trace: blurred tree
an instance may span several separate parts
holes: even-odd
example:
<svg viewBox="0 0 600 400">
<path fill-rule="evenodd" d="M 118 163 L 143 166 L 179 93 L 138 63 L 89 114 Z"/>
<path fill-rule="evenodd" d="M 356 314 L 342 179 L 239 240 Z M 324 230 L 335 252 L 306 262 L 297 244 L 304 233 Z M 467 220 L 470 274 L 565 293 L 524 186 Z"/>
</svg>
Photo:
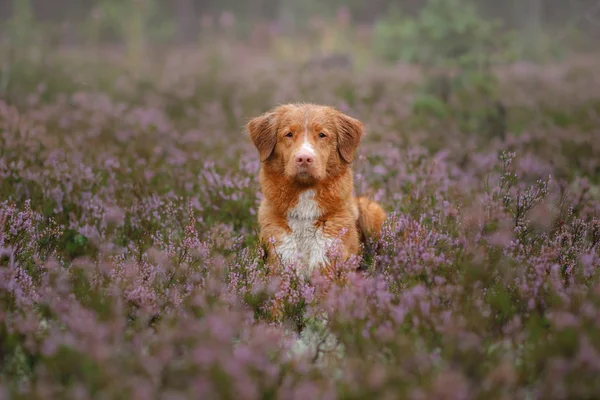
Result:
<svg viewBox="0 0 600 400">
<path fill-rule="evenodd" d="M 528 50 L 533 51 L 541 37 L 543 21 L 544 0 L 514 0 L 512 2 L 515 15 L 514 17 L 521 32 L 523 37 L 523 42 Z"/>
<path fill-rule="evenodd" d="M 32 4 L 30 0 L 14 0 L 13 10 L 9 25 L 9 37 L 12 47 L 19 52 L 26 52 L 29 47 L 28 45 L 34 41 L 36 32 L 34 24 L 35 22 Z"/>
</svg>

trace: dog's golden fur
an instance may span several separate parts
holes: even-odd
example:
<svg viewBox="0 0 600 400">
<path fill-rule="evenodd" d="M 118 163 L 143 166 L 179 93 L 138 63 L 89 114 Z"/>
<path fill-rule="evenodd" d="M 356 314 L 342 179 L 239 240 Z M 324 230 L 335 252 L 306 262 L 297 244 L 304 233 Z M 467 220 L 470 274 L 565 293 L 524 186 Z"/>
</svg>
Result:
<svg viewBox="0 0 600 400">
<path fill-rule="evenodd" d="M 361 238 L 379 235 L 386 215 L 380 205 L 363 197 L 355 197 L 351 166 L 363 134 L 363 123 L 331 107 L 312 104 L 285 104 L 277 107 L 251 120 L 247 125 L 247 131 L 259 154 L 261 165 L 259 180 L 263 196 L 258 215 L 261 240 L 267 244 L 268 262 L 301 262 L 310 271 L 316 267 L 326 266 L 329 262 L 326 248 L 339 238 L 341 242 L 343 259 L 359 253 Z"/>
</svg>

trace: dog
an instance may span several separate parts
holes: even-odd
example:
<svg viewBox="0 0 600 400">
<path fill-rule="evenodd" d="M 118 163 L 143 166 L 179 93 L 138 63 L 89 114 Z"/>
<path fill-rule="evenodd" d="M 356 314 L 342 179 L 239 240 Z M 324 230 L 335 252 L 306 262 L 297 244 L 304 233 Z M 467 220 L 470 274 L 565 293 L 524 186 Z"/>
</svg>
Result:
<svg viewBox="0 0 600 400">
<path fill-rule="evenodd" d="M 318 104 L 295 103 L 277 106 L 261 115 L 253 118 L 246 125 L 246 130 L 258 152 L 261 164 L 259 175 L 260 188 L 263 195 L 258 211 L 259 239 L 265 246 L 267 264 L 288 264 L 302 265 L 304 272 L 309 274 L 317 268 L 331 266 L 331 248 L 337 243 L 343 261 L 358 254 L 367 237 L 379 237 L 386 214 L 379 204 L 364 197 L 355 197 L 352 166 L 357 148 L 361 141 L 364 128 L 362 122 L 332 107 Z"/>
</svg>

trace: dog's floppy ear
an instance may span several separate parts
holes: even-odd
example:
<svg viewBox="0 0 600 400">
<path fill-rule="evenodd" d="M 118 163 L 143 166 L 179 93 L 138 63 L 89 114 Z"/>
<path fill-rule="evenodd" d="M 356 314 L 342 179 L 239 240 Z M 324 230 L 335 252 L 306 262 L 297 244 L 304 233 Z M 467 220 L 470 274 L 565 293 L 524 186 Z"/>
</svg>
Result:
<svg viewBox="0 0 600 400">
<path fill-rule="evenodd" d="M 277 117 L 275 111 L 269 111 L 260 116 L 251 119 L 246 126 L 246 128 L 255 146 L 259 152 L 260 160 L 263 161 L 267 160 L 271 155 L 275 147 L 277 140 L 276 134 L 277 124 Z"/>
<path fill-rule="evenodd" d="M 348 163 L 352 163 L 355 153 L 363 134 L 363 125 L 360 121 L 341 112 L 338 112 L 336 124 L 338 132 L 338 150 L 342 159 Z"/>
</svg>

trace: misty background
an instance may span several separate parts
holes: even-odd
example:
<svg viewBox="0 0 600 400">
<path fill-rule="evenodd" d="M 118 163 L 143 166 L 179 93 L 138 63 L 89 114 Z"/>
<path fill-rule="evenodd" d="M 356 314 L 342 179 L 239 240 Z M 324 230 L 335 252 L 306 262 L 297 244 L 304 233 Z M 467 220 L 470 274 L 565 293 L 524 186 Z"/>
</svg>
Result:
<svg viewBox="0 0 600 400">
<path fill-rule="evenodd" d="M 77 25 L 98 17 L 98 13 L 111 7 L 120 7 L 122 12 L 126 13 L 129 6 L 135 4 L 140 6 L 153 8 L 157 19 L 165 22 L 170 20 L 177 25 L 176 31 L 179 39 L 183 41 L 193 41 L 199 31 L 200 21 L 205 16 L 216 16 L 224 12 L 230 12 L 245 24 L 257 23 L 263 21 L 276 21 L 288 24 L 284 30 L 306 29 L 308 24 L 304 18 L 309 15 L 334 16 L 342 7 L 348 10 L 356 22 L 370 24 L 374 23 L 387 14 L 395 6 L 408 15 L 415 16 L 429 2 L 425 0 L 375 0 L 369 1 L 347 0 L 329 0 L 325 1 L 313 0 L 302 1 L 286 0 L 250 0 L 246 1 L 232 0 L 175 0 L 171 1 L 149 0 L 62 0 L 55 1 L 37 0 L 1 0 L 0 5 L 0 17 L 5 21 L 21 8 L 30 8 L 36 20 L 46 22 Z M 596 35 L 600 32 L 600 6 L 597 0 L 511 0 L 503 2 L 492 0 L 471 1 L 486 17 L 499 18 L 509 26 L 527 29 L 532 27 L 558 29 L 566 28 L 572 25 L 583 32 Z"/>
<path fill-rule="evenodd" d="M 347 28 L 364 35 L 375 50 L 386 46 L 386 37 L 394 36 L 394 31 L 409 30 L 402 22 L 406 19 L 417 19 L 429 7 L 450 9 L 446 22 L 462 25 L 457 27 L 468 33 L 467 7 L 472 7 L 483 21 L 496 21 L 504 32 L 513 32 L 531 51 L 551 48 L 591 50 L 600 37 L 600 3 L 596 0 L 514 0 L 502 2 L 493 0 L 438 1 L 418 0 L 379 0 L 365 1 L 349 0 L 305 1 L 283 0 L 223 0 L 175 0 L 171 1 L 151 0 L 0 0 L 0 21 L 5 31 L 4 41 L 12 37 L 38 35 L 38 41 L 60 44 L 93 45 L 123 43 L 142 39 L 152 45 L 196 44 L 212 35 L 224 33 L 259 49 L 269 46 L 273 36 L 282 37 L 287 36 L 309 38 L 327 25 Z M 444 36 L 441 29 L 437 34 Z M 387 52 L 379 49 L 378 54 Z"/>
<path fill-rule="evenodd" d="M 307 90 L 268 83 L 256 89 L 268 104 L 302 98 L 307 101 L 338 102 L 343 106 L 356 107 L 365 95 L 373 105 L 377 99 L 399 98 L 408 113 L 421 122 L 457 123 L 460 131 L 476 131 L 485 136 L 505 138 L 508 132 L 522 131 L 524 119 L 514 102 L 541 87 L 562 87 L 565 77 L 575 76 L 583 90 L 571 86 L 572 97 L 562 99 L 577 105 L 584 93 L 595 92 L 592 78 L 600 36 L 600 0 L 530 0 L 501 2 L 489 0 L 374 0 L 370 2 L 351 0 L 307 1 L 277 0 L 224 1 L 188 0 L 90 0 L 84 1 L 0 0 L 0 94 L 10 105 L 26 102 L 24 94 L 41 90 L 50 98 L 50 93 L 84 90 L 115 91 L 121 95 L 124 87 L 129 87 L 131 95 L 144 93 L 151 88 L 167 100 L 162 86 L 190 78 L 196 85 L 179 83 L 170 87 L 175 98 L 187 101 L 195 97 L 200 108 L 218 101 L 225 110 L 225 121 L 209 128 L 236 132 L 248 117 L 269 107 L 253 101 L 241 106 L 232 96 L 232 81 L 244 86 L 258 82 L 254 77 L 274 77 L 281 73 L 307 86 Z M 317 95 L 305 81 L 339 82 L 338 97 Z M 386 95 L 387 84 L 370 82 L 364 89 L 358 82 L 366 78 L 401 80 L 410 86 Z M 505 85 L 507 76 L 499 68 L 515 77 L 525 72 L 525 84 Z M 316 70 L 326 71 L 326 75 L 314 75 Z"/>
</svg>

